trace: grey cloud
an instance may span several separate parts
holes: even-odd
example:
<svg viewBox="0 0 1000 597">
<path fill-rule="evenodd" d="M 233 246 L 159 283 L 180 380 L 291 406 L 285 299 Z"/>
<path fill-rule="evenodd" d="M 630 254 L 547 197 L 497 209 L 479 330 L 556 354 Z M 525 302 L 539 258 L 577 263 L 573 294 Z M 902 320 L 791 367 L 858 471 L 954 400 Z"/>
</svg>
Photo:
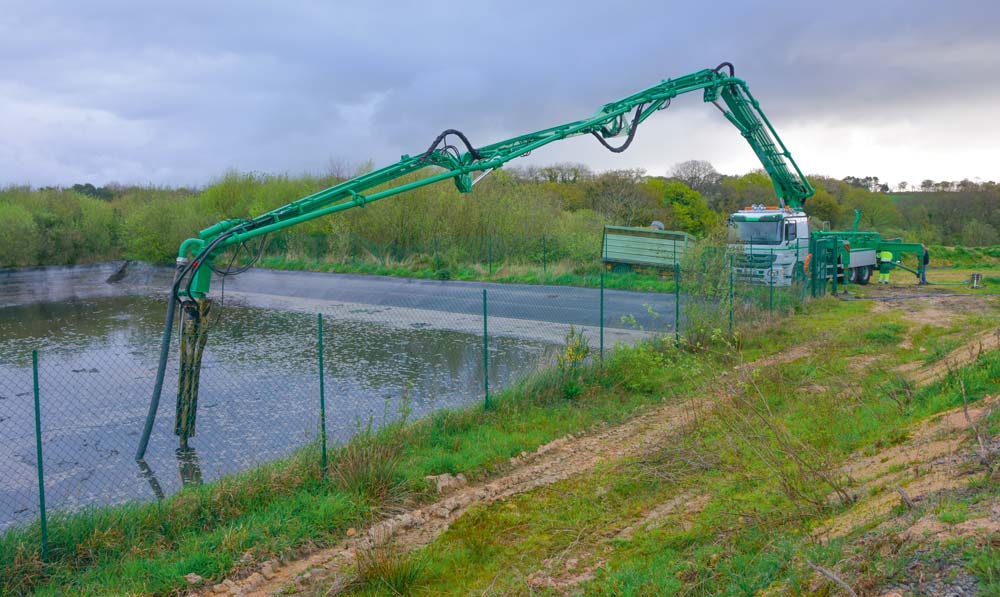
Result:
<svg viewBox="0 0 1000 597">
<path fill-rule="evenodd" d="M 230 167 L 275 172 L 325 169 L 331 158 L 386 163 L 422 149 L 442 128 L 461 128 L 479 144 L 588 115 L 603 103 L 669 77 L 732 60 L 780 128 L 822 121 L 848 127 L 952 106 L 997 92 L 998 78 L 990 75 L 1000 59 L 995 33 L 1000 9 L 977 2 L 712 2 L 599 2 L 357 3 L 178 2 L 156 5 L 95 0 L 87 3 L 26 2 L 8 9 L 0 26 L 0 183 L 151 182 L 174 184 L 203 183 Z M 637 153 L 613 160 L 580 142 L 552 148 L 544 158 L 584 160 L 596 167 L 659 164 L 666 158 L 702 157 L 727 159 L 742 140 L 715 142 L 724 127 L 706 120 L 698 99 L 692 97 L 658 118 L 680 121 L 656 124 L 651 131 L 692 137 L 692 123 L 705 124 L 705 140 L 691 145 L 714 155 L 684 155 L 684 138 L 645 141 Z"/>
</svg>

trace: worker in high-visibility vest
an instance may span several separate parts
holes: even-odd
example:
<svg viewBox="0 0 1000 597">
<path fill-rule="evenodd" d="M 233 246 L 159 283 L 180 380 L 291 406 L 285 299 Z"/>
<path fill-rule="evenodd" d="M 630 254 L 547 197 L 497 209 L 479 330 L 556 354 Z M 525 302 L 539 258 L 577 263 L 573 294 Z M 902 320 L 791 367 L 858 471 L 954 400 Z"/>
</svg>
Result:
<svg viewBox="0 0 1000 597">
<path fill-rule="evenodd" d="M 890 277 L 890 273 L 894 266 L 892 251 L 884 250 L 878 254 L 878 267 L 879 271 L 878 284 L 889 284 Z"/>
</svg>

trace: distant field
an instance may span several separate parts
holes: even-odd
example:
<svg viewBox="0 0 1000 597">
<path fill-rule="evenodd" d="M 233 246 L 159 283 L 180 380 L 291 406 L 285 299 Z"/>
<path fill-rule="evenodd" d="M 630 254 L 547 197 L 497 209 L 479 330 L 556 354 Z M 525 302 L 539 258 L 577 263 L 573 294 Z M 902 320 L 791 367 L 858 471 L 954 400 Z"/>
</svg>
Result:
<svg viewBox="0 0 1000 597">
<path fill-rule="evenodd" d="M 974 247 L 932 245 L 929 249 L 931 257 L 931 267 L 951 266 L 958 268 L 986 268 L 991 269 L 1000 267 L 1000 246 Z"/>
</svg>

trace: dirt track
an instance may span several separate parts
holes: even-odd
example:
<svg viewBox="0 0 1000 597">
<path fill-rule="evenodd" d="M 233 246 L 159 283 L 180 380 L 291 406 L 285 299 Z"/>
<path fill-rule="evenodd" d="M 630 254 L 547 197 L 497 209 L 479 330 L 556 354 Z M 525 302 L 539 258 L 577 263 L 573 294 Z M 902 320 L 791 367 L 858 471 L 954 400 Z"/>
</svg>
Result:
<svg viewBox="0 0 1000 597">
<path fill-rule="evenodd" d="M 320 580 L 336 585 L 350 580 L 356 550 L 380 546 L 391 541 L 396 547 L 406 550 L 416 549 L 431 542 L 472 506 L 486 504 L 557 482 L 591 469 L 600 463 L 643 453 L 662 443 L 664 439 L 695 420 L 699 410 L 706 406 L 707 402 L 690 401 L 680 404 L 668 405 L 638 416 L 616 427 L 582 436 L 567 436 L 539 447 L 535 452 L 512 459 L 511 468 L 506 474 L 483 484 L 461 488 L 446 494 L 437 502 L 383 520 L 355 537 L 305 558 L 273 570 L 273 576 L 267 579 L 260 573 L 246 579 L 217 587 L 215 592 L 251 596 L 276 594 L 291 584 L 302 590 Z"/>
</svg>

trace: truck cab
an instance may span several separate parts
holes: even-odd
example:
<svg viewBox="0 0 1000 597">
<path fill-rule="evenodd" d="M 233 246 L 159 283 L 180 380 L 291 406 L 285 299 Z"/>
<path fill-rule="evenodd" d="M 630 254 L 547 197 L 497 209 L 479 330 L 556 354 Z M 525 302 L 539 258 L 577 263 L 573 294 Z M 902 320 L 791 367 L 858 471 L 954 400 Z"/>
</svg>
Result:
<svg viewBox="0 0 1000 597">
<path fill-rule="evenodd" d="M 779 286 L 791 285 L 796 276 L 803 276 L 806 259 L 809 254 L 810 229 L 808 219 L 804 212 L 775 206 L 752 205 L 732 214 L 729 219 L 730 231 L 730 248 L 736 255 L 734 266 L 736 276 L 742 280 Z"/>
</svg>

